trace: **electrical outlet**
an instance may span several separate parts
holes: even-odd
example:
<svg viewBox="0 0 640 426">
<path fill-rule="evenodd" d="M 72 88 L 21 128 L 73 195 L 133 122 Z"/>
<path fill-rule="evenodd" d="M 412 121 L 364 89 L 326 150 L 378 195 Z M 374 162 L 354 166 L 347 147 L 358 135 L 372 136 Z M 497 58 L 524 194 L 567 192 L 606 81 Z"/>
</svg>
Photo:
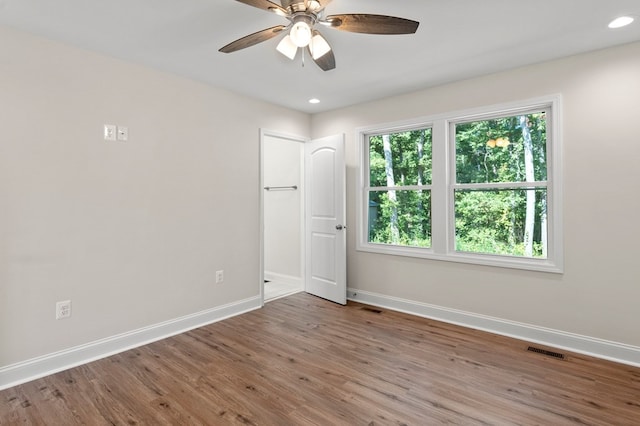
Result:
<svg viewBox="0 0 640 426">
<path fill-rule="evenodd" d="M 71 316 L 71 303 L 70 299 L 65 301 L 60 301 L 56 303 L 56 320 L 68 318 Z"/>
<path fill-rule="evenodd" d="M 222 270 L 218 270 L 217 272 L 216 270 L 215 280 L 216 284 L 220 284 L 223 283 L 224 279 L 224 271 Z"/>
<path fill-rule="evenodd" d="M 128 127 L 118 126 L 117 129 L 117 140 L 122 141 L 127 141 L 128 139 Z"/>
</svg>

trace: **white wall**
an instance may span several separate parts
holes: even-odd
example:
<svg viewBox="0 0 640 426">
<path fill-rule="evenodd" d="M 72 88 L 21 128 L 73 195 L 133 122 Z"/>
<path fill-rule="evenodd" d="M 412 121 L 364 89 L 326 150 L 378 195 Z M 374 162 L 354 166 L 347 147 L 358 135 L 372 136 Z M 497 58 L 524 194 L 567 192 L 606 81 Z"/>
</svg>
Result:
<svg viewBox="0 0 640 426">
<path fill-rule="evenodd" d="M 401 96 L 312 116 L 312 138 L 344 132 L 347 136 L 348 220 L 355 224 L 355 196 L 357 167 L 355 129 L 359 127 L 560 93 L 564 102 L 564 191 L 565 273 L 561 275 L 495 268 L 359 252 L 355 250 L 355 225 L 348 229 L 348 286 L 356 292 L 367 292 L 390 299 L 395 298 L 485 316 L 631 345 L 640 355 L 640 341 L 638 305 L 640 298 L 640 274 L 637 267 L 640 239 L 639 211 L 640 147 L 638 124 L 640 117 L 640 43 L 629 45 L 460 82 Z"/>
<path fill-rule="evenodd" d="M 220 306 L 260 297 L 259 135 L 260 127 L 309 136 L 309 116 L 223 91 L 208 86 L 0 27 L 0 262 L 0 370 L 9 365 Z M 104 142 L 101 129 L 105 122 L 129 127 L 129 142 Z M 58 321 L 54 319 L 55 302 L 72 299 L 73 317 Z M 213 284 L 216 270 L 225 270 L 225 283 Z"/>
<path fill-rule="evenodd" d="M 347 135 L 348 220 L 355 222 L 356 127 L 556 93 L 564 96 L 565 270 L 563 276 L 355 252 L 354 227 L 348 229 L 348 281 L 352 289 L 639 346 L 637 303 L 640 298 L 640 278 L 635 266 L 640 238 L 638 185 L 640 156 L 636 126 L 640 111 L 640 43 L 466 81 L 318 115 L 313 117 L 242 97 L 218 89 L 0 27 L 0 308 L 0 375 L 16 363 L 216 307 L 223 307 L 259 296 L 259 128 L 265 128 L 313 138 L 342 133 Z M 108 143 L 102 140 L 102 125 L 108 123 L 129 126 L 130 140 L 126 143 Z M 54 321 L 55 301 L 68 299 L 73 300 L 73 318 Z M 217 269 L 225 269 L 225 284 L 212 285 Z"/>
<path fill-rule="evenodd" d="M 302 284 L 301 259 L 301 247 L 302 237 L 301 226 L 303 184 L 302 177 L 303 143 L 289 138 L 268 134 L 263 137 L 263 178 L 264 186 L 276 187 L 283 186 L 297 186 L 297 190 L 278 190 L 264 191 L 264 270 L 266 279 L 281 279 Z"/>
</svg>

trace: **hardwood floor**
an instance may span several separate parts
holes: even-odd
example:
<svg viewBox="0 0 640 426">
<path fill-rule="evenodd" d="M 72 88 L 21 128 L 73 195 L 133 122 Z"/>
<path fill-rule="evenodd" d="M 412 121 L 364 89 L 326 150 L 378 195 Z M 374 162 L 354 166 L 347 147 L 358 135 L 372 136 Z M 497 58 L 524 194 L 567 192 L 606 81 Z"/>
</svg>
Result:
<svg viewBox="0 0 640 426">
<path fill-rule="evenodd" d="M 303 293 L 270 302 L 265 308 L 0 392 L 0 425 L 28 424 L 37 425 L 123 425 L 127 424 L 226 425 L 432 425 L 437 424 L 490 425 L 640 425 L 640 369 L 569 353 L 564 360 L 529 351 L 525 342 L 354 303 L 342 307 Z"/>
</svg>

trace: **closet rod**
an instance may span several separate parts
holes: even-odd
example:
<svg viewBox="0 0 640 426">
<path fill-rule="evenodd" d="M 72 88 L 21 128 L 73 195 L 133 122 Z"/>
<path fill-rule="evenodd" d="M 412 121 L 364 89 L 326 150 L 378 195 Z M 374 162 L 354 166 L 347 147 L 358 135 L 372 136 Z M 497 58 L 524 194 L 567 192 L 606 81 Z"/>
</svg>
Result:
<svg viewBox="0 0 640 426">
<path fill-rule="evenodd" d="M 273 190 L 296 190 L 299 188 L 295 185 L 291 186 L 267 186 L 263 188 L 268 191 Z"/>
</svg>

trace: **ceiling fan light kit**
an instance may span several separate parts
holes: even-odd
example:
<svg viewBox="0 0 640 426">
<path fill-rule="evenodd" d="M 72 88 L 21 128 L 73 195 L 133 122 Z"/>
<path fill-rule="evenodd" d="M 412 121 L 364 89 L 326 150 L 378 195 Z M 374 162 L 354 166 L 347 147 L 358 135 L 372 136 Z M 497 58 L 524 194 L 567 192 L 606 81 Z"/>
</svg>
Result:
<svg viewBox="0 0 640 426">
<path fill-rule="evenodd" d="M 286 35 L 280 42 L 277 46 L 277 50 L 284 55 L 290 59 L 293 60 L 295 57 L 299 48 L 291 39 L 290 35 Z"/>
<path fill-rule="evenodd" d="M 315 60 L 320 58 L 329 52 L 331 48 L 327 41 L 323 38 L 317 30 L 314 30 L 314 34 L 310 45 L 310 49 L 313 59 Z"/>
<path fill-rule="evenodd" d="M 325 15 L 325 8 L 332 0 L 281 0 L 281 6 L 268 0 L 236 0 L 242 3 L 283 16 L 291 22 L 286 26 L 281 25 L 262 30 L 234 41 L 219 49 L 222 53 L 231 53 L 257 44 L 277 36 L 282 32 L 286 33 L 277 46 L 276 50 L 293 61 L 299 49 L 306 49 L 316 64 L 325 72 L 335 68 L 335 57 L 332 49 L 327 41 L 315 27 L 316 24 L 343 31 L 360 33 L 385 35 L 394 34 L 414 34 L 420 23 L 407 19 L 384 15 L 360 14 Z"/>
<path fill-rule="evenodd" d="M 293 24 L 289 32 L 289 35 L 293 43 L 298 47 L 306 47 L 310 43 L 312 34 L 311 27 L 315 22 L 312 22 L 312 18 L 306 15 L 299 15 L 293 18 Z"/>
</svg>

